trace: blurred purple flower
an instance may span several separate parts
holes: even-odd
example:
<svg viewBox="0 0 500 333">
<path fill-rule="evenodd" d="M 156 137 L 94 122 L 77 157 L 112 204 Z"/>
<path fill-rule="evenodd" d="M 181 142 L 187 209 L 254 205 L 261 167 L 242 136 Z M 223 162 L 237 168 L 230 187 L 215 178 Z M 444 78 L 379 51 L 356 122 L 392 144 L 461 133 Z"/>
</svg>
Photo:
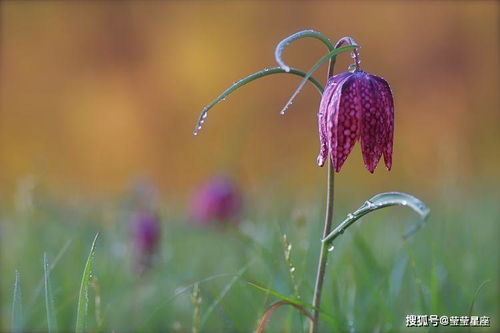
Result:
<svg viewBox="0 0 500 333">
<path fill-rule="evenodd" d="M 138 271 L 142 272 L 151 266 L 153 256 L 157 253 L 159 246 L 161 234 L 160 220 L 156 214 L 146 211 L 142 211 L 142 212 L 135 214 L 132 224 L 132 232 L 135 260 L 135 267 Z"/>
<path fill-rule="evenodd" d="M 377 76 L 369 74 L 360 70 L 350 72 L 342 73 L 331 77 L 323 94 L 318 115 L 318 119 L 320 139 L 320 153 L 318 157 L 318 165 L 323 166 L 329 154 L 336 172 L 339 172 L 357 140 L 360 139 L 365 167 L 373 173 L 383 153 L 386 168 L 390 170 L 392 163 L 394 116 L 394 108 L 391 90 L 387 82 L 383 79 Z"/>
<path fill-rule="evenodd" d="M 207 225 L 218 222 L 227 222 L 234 221 L 240 214 L 242 206 L 242 198 L 241 193 L 232 180 L 225 177 L 218 176 L 211 179 L 201 186 L 192 199 L 190 206 L 190 212 L 195 221 L 200 225 Z"/>
</svg>

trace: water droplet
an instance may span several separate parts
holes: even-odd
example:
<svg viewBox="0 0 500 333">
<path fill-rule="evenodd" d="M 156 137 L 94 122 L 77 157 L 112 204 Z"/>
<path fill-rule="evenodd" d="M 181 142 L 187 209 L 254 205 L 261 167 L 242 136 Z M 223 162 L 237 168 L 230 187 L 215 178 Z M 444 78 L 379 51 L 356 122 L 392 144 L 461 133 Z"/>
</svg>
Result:
<svg viewBox="0 0 500 333">
<path fill-rule="evenodd" d="M 348 71 L 353 72 L 355 72 L 357 68 L 357 66 L 355 64 L 351 64 L 350 66 L 349 64 Z"/>
<path fill-rule="evenodd" d="M 285 109 L 284 109 L 280 111 L 280 115 L 284 115 L 285 113 Z"/>
<path fill-rule="evenodd" d="M 375 207 L 375 206 L 371 201 L 367 200 L 365 203 L 367 207 L 367 208 L 371 209 Z"/>
<path fill-rule="evenodd" d="M 198 135 L 198 131 L 196 130 L 194 130 L 193 133 L 194 136 L 197 136 Z"/>
<path fill-rule="evenodd" d="M 355 216 L 351 213 L 350 212 L 347 216 L 348 219 L 353 219 L 354 217 Z"/>
<path fill-rule="evenodd" d="M 332 252 L 334 249 L 334 245 L 330 245 L 332 246 L 328 247 L 327 251 L 330 252 Z"/>
<path fill-rule="evenodd" d="M 290 266 L 290 271 L 292 274 L 295 270 L 295 267 L 293 266 L 291 268 Z"/>
<path fill-rule="evenodd" d="M 408 205 L 407 204 L 407 201 L 404 200 L 400 203 L 404 206 Z"/>
<path fill-rule="evenodd" d="M 356 54 L 353 50 L 351 53 L 351 58 L 354 58 L 352 59 L 356 58 Z"/>
</svg>

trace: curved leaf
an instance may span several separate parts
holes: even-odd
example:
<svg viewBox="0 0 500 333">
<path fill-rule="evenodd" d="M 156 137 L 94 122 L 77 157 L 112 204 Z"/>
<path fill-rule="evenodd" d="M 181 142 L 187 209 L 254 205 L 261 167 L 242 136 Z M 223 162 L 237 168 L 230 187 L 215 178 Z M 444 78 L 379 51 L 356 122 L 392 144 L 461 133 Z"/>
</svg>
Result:
<svg viewBox="0 0 500 333">
<path fill-rule="evenodd" d="M 332 58 L 343 52 L 353 50 L 360 46 L 356 45 L 349 45 L 334 49 L 320 59 L 311 69 L 304 77 L 302 81 L 297 88 L 283 108 L 280 113 L 283 115 L 288 108 L 293 102 L 294 99 L 298 94 L 306 83 L 314 73 L 323 63 Z"/>
<path fill-rule="evenodd" d="M 308 74 L 300 70 L 292 68 L 287 71 L 279 67 L 275 67 L 271 68 L 267 68 L 258 72 L 252 74 L 236 82 L 224 91 L 216 98 L 202 109 L 197 124 L 192 134 L 197 135 L 207 116 L 208 111 L 212 108 L 217 104 L 225 99 L 229 95 L 237 89 L 257 79 L 270 75 L 283 73 L 297 75 L 305 78 L 307 76 L 306 82 L 310 81 L 317 89 L 321 96 L 323 92 L 323 87 L 316 79 L 312 77 L 312 73 Z"/>
<path fill-rule="evenodd" d="M 269 320 L 271 315 L 275 310 L 284 305 L 290 305 L 294 307 L 296 309 L 303 315 L 307 317 L 311 322 L 313 321 L 312 317 L 302 306 L 283 300 L 281 301 L 275 302 L 275 303 L 268 307 L 264 313 L 259 321 L 258 328 L 257 326 L 256 333 L 262 333 L 267 324 Z"/>
<path fill-rule="evenodd" d="M 304 30 L 293 34 L 279 42 L 275 50 L 275 59 L 279 66 L 287 72 L 292 69 L 282 60 L 282 53 L 285 48 L 294 41 L 301 38 L 310 37 L 318 39 L 324 43 L 327 47 L 329 51 L 333 50 L 334 46 L 329 39 L 319 32 L 312 30 Z"/>
<path fill-rule="evenodd" d="M 330 324 L 333 322 L 333 317 L 327 313 L 309 303 L 304 302 L 296 298 L 287 296 L 276 291 L 262 286 L 256 283 L 251 281 L 247 281 L 249 285 L 250 285 L 264 292 L 274 296 L 282 300 L 294 305 L 319 311 Z"/>
<path fill-rule="evenodd" d="M 492 281 L 490 280 L 485 280 L 479 285 L 474 294 L 469 310 L 469 317 L 472 316 L 474 306 L 476 299 L 477 299 L 480 292 L 483 288 L 486 285 Z"/>
<path fill-rule="evenodd" d="M 75 331 L 78 333 L 85 332 L 86 328 L 88 313 L 88 309 L 89 297 L 88 299 L 89 285 L 91 280 L 92 274 L 92 268 L 95 251 L 96 242 L 99 234 L 97 233 L 94 239 L 91 247 L 90 252 L 85 265 L 81 283 L 79 295 L 77 312 L 76 325 Z"/>
<path fill-rule="evenodd" d="M 200 321 L 200 329 L 203 328 L 208 319 L 210 315 L 213 311 L 227 294 L 229 291 L 233 286 L 241 277 L 246 271 L 249 267 L 252 262 L 253 261 L 251 261 L 240 269 L 223 289 L 220 293 L 210 305 L 207 309 Z"/>
<path fill-rule="evenodd" d="M 336 238 L 340 235 L 343 234 L 346 229 L 360 218 L 369 213 L 385 207 L 394 206 L 408 206 L 418 214 L 423 221 L 426 220 L 430 212 L 429 207 L 419 199 L 409 194 L 398 192 L 387 192 L 376 195 L 367 201 L 359 208 L 355 212 L 348 214 L 347 218 L 325 238 L 324 237 L 323 242 L 331 243 Z M 410 231 L 406 236 L 413 233 L 421 227 L 423 223 L 420 223 L 417 227 Z"/>
</svg>

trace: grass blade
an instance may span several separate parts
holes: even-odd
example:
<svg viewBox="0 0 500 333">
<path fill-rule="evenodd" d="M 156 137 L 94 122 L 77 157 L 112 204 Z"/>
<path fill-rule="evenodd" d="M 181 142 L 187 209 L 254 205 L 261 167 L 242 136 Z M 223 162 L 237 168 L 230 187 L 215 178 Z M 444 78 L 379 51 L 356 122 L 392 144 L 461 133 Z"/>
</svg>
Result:
<svg viewBox="0 0 500 333">
<path fill-rule="evenodd" d="M 87 322 L 89 297 L 88 296 L 89 289 L 89 285 L 91 281 L 93 260 L 95 253 L 95 247 L 97 239 L 99 234 L 97 233 L 93 241 L 84 269 L 81 284 L 79 295 L 77 312 L 76 325 L 75 329 L 76 333 L 80 333 L 85 331 Z"/>
<path fill-rule="evenodd" d="M 23 319 L 22 302 L 22 298 L 20 282 L 20 273 L 16 269 L 15 275 L 15 279 L 13 295 L 12 309 L 11 318 L 11 332 L 15 333 L 23 331 Z"/>
<path fill-rule="evenodd" d="M 284 295 L 276 291 L 262 286 L 256 283 L 251 281 L 247 281 L 250 285 L 266 293 L 276 297 L 292 305 L 296 305 L 303 308 L 315 309 L 315 307 L 311 304 L 303 302 L 295 298 Z M 333 317 L 329 314 L 320 309 L 318 309 L 322 317 L 326 321 L 331 325 L 334 325 L 334 321 Z"/>
<path fill-rule="evenodd" d="M 234 274 L 227 274 L 219 274 L 208 277 L 194 282 L 182 287 L 177 288 L 177 289 L 173 295 L 167 299 L 163 300 L 155 309 L 150 312 L 150 314 L 142 323 L 143 326 L 147 324 L 159 311 L 179 296 L 184 293 L 192 289 L 196 284 L 200 284 L 224 277 L 234 276 Z"/>
<path fill-rule="evenodd" d="M 194 308 L 193 312 L 192 329 L 192 333 L 196 333 L 200 332 L 200 309 L 202 301 L 202 299 L 200 291 L 199 284 L 195 284 L 193 287 L 193 292 L 191 296 L 191 300 Z"/>
<path fill-rule="evenodd" d="M 257 326 L 256 333 L 263 333 L 263 331 L 269 321 L 270 317 L 275 310 L 284 305 L 290 305 L 292 306 L 299 311 L 302 315 L 306 317 L 312 322 L 312 317 L 302 306 L 282 300 L 275 303 L 268 307 L 259 321 L 258 328 Z"/>
<path fill-rule="evenodd" d="M 44 254 L 43 260 L 44 270 L 44 274 L 45 296 L 45 301 L 47 317 L 47 324 L 49 333 L 57 331 L 57 327 L 54 309 L 53 299 L 52 292 L 50 285 L 49 274 L 49 266 L 46 252 Z"/>
<path fill-rule="evenodd" d="M 240 269 L 236 274 L 223 289 L 221 292 L 217 297 L 211 304 L 207 309 L 202 318 L 200 324 L 200 330 L 201 330 L 208 319 L 210 315 L 216 307 L 226 295 L 239 278 L 240 279 L 241 277 L 248 268 L 250 266 L 251 262 L 249 262 L 249 263 Z"/>
<path fill-rule="evenodd" d="M 68 249 L 73 239 L 69 239 L 61 249 L 52 262 L 48 269 L 48 274 L 50 274 L 57 264 L 61 259 Z M 38 297 L 41 293 L 44 286 L 44 279 L 42 278 L 38 284 L 33 295 L 30 300 L 29 305 L 29 307 L 34 308 L 33 306 L 36 302 Z M 29 317 L 29 315 L 26 316 Z"/>
<path fill-rule="evenodd" d="M 389 293 L 393 301 L 400 293 L 404 275 L 405 274 L 408 262 L 408 256 L 404 253 L 395 264 L 391 272 L 389 279 Z"/>
<path fill-rule="evenodd" d="M 387 192 L 376 195 L 367 201 L 359 208 L 354 212 L 348 215 L 346 219 L 326 237 L 322 241 L 330 243 L 340 235 L 351 225 L 365 215 L 382 208 L 393 206 L 406 206 L 411 208 L 421 217 L 422 221 L 426 220 L 430 212 L 429 207 L 419 199 L 409 194 L 398 192 Z M 417 228 L 418 230 L 424 223 L 419 223 Z M 415 229 L 410 231 L 412 235 L 416 230 Z M 405 238 L 409 236 L 408 232 L 405 237 Z"/>
<path fill-rule="evenodd" d="M 93 289 L 94 295 L 95 313 L 95 317 L 98 331 L 101 331 L 103 322 L 101 307 L 101 296 L 100 287 L 96 275 L 94 274 L 91 285 Z"/>
<path fill-rule="evenodd" d="M 474 306 L 475 302 L 477 299 L 480 292 L 483 288 L 486 285 L 490 282 L 492 281 L 490 280 L 486 280 L 482 282 L 476 290 L 475 292 L 469 308 L 469 317 L 472 316 Z"/>
</svg>

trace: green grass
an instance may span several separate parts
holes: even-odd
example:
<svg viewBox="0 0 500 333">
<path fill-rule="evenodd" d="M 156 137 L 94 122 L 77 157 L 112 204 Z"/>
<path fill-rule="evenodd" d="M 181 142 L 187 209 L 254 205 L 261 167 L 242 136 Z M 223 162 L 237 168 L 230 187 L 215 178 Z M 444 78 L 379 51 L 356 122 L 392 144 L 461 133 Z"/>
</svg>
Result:
<svg viewBox="0 0 500 333">
<path fill-rule="evenodd" d="M 192 287 L 198 284 L 201 298 L 199 323 L 202 332 L 249 332 L 254 330 L 267 307 L 279 300 L 281 294 L 296 300 L 295 282 L 303 305 L 309 303 L 312 297 L 323 210 L 323 205 L 283 207 L 277 201 L 275 210 L 262 212 L 260 203 L 249 203 L 240 227 L 226 230 L 197 228 L 175 213 L 171 207 L 162 207 L 163 234 L 160 252 L 152 269 L 146 275 L 138 276 L 132 269 L 127 208 L 123 201 L 94 204 L 67 205 L 40 197 L 33 212 L 5 212 L 1 226 L 1 330 L 55 331 L 55 323 L 61 331 L 74 331 L 76 325 L 84 325 L 76 317 L 88 305 L 87 331 L 155 331 L 190 332 L 193 321 Z M 402 237 L 415 218 L 414 213 L 404 208 L 389 208 L 368 215 L 337 239 L 329 260 L 322 305 L 322 331 L 385 332 L 412 332 L 429 330 L 404 327 L 406 314 L 468 315 L 472 306 L 472 313 L 491 316 L 492 329 L 472 329 L 472 332 L 498 331 L 499 295 L 498 224 L 500 220 L 500 209 L 494 195 L 484 193 L 480 196 L 441 198 L 425 201 L 432 209 L 427 225 L 405 241 Z M 300 332 L 300 326 L 308 323 L 292 306 L 283 306 L 274 311 L 265 332 Z M 286 233 L 292 246 L 291 261 L 295 269 L 293 282 L 284 255 L 282 235 Z M 360 201 L 347 205 L 338 204 L 336 215 L 336 225 L 348 212 L 360 207 Z M 90 255 L 93 237 L 100 232 L 94 256 Z M 431 330 L 447 332 L 454 331 L 449 327 Z M 93 260 L 93 278 L 89 279 L 91 260 Z M 82 302 L 88 292 L 88 303 Z"/>
</svg>

